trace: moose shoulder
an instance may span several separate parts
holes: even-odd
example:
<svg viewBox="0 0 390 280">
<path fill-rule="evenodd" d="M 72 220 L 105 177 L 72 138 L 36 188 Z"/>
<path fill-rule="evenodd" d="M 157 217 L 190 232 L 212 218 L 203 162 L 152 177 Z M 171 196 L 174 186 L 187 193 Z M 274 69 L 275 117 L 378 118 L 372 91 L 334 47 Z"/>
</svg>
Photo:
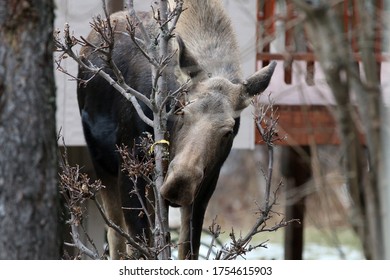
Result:
<svg viewBox="0 0 390 280">
<path fill-rule="evenodd" d="M 240 114 L 250 103 L 253 96 L 264 91 L 270 82 L 276 63 L 272 63 L 246 79 L 242 77 L 239 60 L 239 51 L 231 23 L 219 0 L 185 0 L 183 12 L 176 26 L 176 36 L 171 40 L 172 50 L 179 49 L 166 71 L 169 71 L 168 89 L 173 93 L 184 81 L 191 79 L 187 93 L 181 97 L 180 104 L 187 104 L 170 120 L 169 133 L 170 137 L 169 166 L 160 194 L 173 205 L 181 207 L 181 226 L 179 244 L 179 258 L 184 259 L 197 259 L 204 216 L 208 202 L 214 191 L 221 167 L 230 152 L 234 138 L 238 131 Z M 97 75 L 84 85 L 80 84 L 78 88 L 78 98 L 84 133 L 96 173 L 106 187 L 102 192 L 102 198 L 105 211 L 113 222 L 125 229 L 134 237 L 147 236 L 150 232 L 146 218 L 133 209 L 141 208 L 139 199 L 132 191 L 134 187 L 126 175 L 121 172 L 121 161 L 116 147 L 125 144 L 128 148 L 137 150 L 137 143 L 145 131 L 152 133 L 151 128 L 144 124 L 130 103 L 101 78 Z M 152 89 L 151 65 L 126 34 L 127 12 L 123 11 L 111 16 L 111 21 L 115 22 L 116 30 L 113 59 L 123 74 L 128 85 L 149 97 Z M 116 259 L 126 252 L 137 258 L 137 253 L 131 248 L 126 248 L 125 240 L 110 228 L 108 234 L 110 257 Z M 81 51 L 82 59 L 89 61 L 110 73 L 101 57 L 86 45 Z M 150 33 L 156 34 L 157 30 L 153 17 L 146 13 L 138 14 Z M 87 39 L 95 45 L 99 45 L 101 40 L 95 31 L 91 31 Z M 93 76 L 82 68 L 78 71 L 80 80 L 88 80 Z M 141 179 L 137 184 L 138 191 L 145 196 L 145 183 Z M 144 113 L 150 117 L 151 113 L 147 107 L 141 103 Z"/>
</svg>

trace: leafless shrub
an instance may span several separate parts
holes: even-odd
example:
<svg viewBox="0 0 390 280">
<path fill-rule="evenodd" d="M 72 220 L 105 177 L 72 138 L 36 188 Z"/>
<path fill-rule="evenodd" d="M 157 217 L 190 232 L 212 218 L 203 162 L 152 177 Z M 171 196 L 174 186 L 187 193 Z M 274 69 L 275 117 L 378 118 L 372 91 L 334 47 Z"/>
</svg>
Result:
<svg viewBox="0 0 390 280">
<path fill-rule="evenodd" d="M 144 258 L 151 259 L 155 259 L 158 253 L 158 249 L 150 248 L 145 240 L 139 239 L 135 240 L 123 229 L 111 221 L 106 214 L 101 204 L 97 198 L 99 191 L 104 187 L 100 180 L 92 181 L 87 174 L 83 173 L 78 165 L 72 167 L 68 161 L 66 146 L 65 148 L 60 166 L 59 183 L 60 181 L 60 192 L 64 198 L 66 206 L 69 211 L 70 217 L 68 221 L 71 227 L 71 234 L 73 243 L 66 243 L 65 245 L 76 248 L 80 251 L 75 258 L 80 258 L 84 255 L 92 259 L 101 259 L 105 258 L 104 254 L 100 254 L 93 241 L 89 236 L 83 224 L 83 219 L 86 215 L 85 201 L 89 200 L 93 201 L 107 226 L 112 228 L 118 233 L 125 238 L 128 243 L 135 248 L 142 254 Z M 80 229 L 86 237 L 88 244 L 85 244 L 80 237 Z M 136 166 L 137 162 L 129 159 L 128 163 L 129 167 Z M 137 169 L 133 169 L 132 174 L 137 174 Z M 133 256 L 122 256 L 125 258 L 130 258 Z"/>
</svg>

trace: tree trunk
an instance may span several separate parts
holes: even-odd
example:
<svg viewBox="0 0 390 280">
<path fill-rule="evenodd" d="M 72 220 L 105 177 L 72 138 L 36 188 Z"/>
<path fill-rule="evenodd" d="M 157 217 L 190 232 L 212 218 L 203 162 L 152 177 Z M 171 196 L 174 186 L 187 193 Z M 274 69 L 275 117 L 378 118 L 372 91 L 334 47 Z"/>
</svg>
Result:
<svg viewBox="0 0 390 280">
<path fill-rule="evenodd" d="M 52 0 L 10 0 L 0 2 L 0 189 L 0 259 L 59 259 L 60 255 L 59 220 L 59 199 L 57 185 L 57 146 L 55 120 L 55 90 L 52 55 L 53 47 L 52 38 L 54 14 L 54 5 Z"/>
</svg>

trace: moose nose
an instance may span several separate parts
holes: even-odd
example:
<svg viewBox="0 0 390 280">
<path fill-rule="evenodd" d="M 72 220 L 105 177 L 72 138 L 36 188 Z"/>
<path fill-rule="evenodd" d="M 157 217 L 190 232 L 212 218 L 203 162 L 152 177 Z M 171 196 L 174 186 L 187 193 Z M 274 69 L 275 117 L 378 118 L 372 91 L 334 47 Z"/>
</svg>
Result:
<svg viewBox="0 0 390 280">
<path fill-rule="evenodd" d="M 197 167 L 182 166 L 175 164 L 172 162 L 170 166 L 164 183 L 161 188 L 161 194 L 163 198 L 176 205 L 181 206 L 188 206 L 193 202 L 195 198 L 196 192 L 203 178 L 203 170 Z"/>
</svg>

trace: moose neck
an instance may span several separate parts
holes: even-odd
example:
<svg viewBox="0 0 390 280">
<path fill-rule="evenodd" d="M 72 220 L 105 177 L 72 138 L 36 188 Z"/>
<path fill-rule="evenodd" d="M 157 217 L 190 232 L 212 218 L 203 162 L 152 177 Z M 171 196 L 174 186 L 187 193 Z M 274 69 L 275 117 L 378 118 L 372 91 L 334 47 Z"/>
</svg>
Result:
<svg viewBox="0 0 390 280">
<path fill-rule="evenodd" d="M 210 75 L 214 77 L 223 77 L 233 82 L 241 81 L 242 76 L 240 66 L 238 46 L 230 20 L 226 14 L 220 0 L 187 0 L 183 3 L 185 9 L 181 15 L 177 25 L 176 30 L 185 43 L 187 47 L 202 68 Z"/>
</svg>

